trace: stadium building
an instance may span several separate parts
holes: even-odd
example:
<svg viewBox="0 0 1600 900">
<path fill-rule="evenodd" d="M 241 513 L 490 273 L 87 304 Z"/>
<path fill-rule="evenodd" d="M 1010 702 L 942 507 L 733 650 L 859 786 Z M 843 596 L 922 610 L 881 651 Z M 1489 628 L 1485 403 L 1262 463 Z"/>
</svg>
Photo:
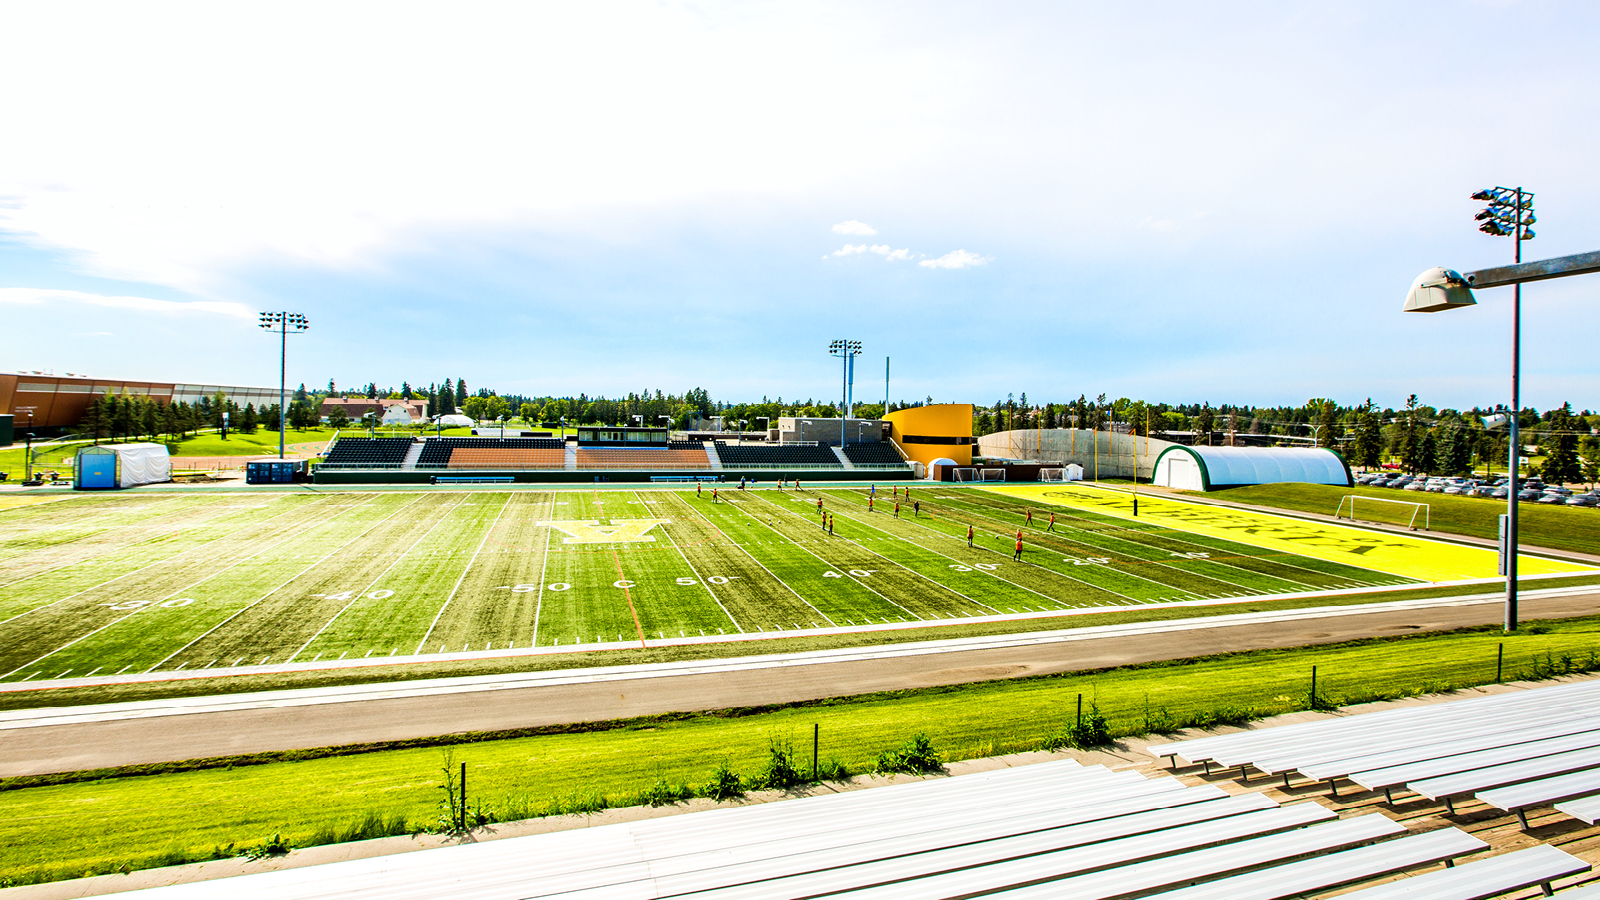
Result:
<svg viewBox="0 0 1600 900">
<path fill-rule="evenodd" d="M 163 404 L 174 402 L 196 403 L 203 397 L 214 397 L 219 391 L 241 407 L 252 404 L 258 407 L 279 403 L 279 389 L 274 388 L 101 379 L 75 375 L 56 376 L 33 373 L 0 374 L 0 415 L 14 416 L 14 429 L 53 432 L 76 425 L 91 402 L 109 393 L 117 396 L 146 397 Z"/>
</svg>

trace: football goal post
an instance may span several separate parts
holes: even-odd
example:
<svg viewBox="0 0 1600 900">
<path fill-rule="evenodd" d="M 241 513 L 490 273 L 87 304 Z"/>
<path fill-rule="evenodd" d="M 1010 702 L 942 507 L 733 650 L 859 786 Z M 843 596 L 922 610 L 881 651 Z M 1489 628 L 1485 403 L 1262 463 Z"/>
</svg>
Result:
<svg viewBox="0 0 1600 900">
<path fill-rule="evenodd" d="M 953 481 L 961 483 L 969 483 L 977 480 L 977 469 L 968 467 L 957 467 L 952 470 L 953 474 Z"/>
<path fill-rule="evenodd" d="M 1003 468 L 983 468 L 979 470 L 980 481 L 985 482 L 1004 482 L 1006 479 L 1006 470 Z"/>
<path fill-rule="evenodd" d="M 1041 468 L 1039 471 L 1039 481 L 1043 482 L 1060 483 L 1065 481 L 1065 467 L 1061 468 Z"/>
<path fill-rule="evenodd" d="M 1430 505 L 1426 503 L 1396 500 L 1359 495 L 1346 495 L 1341 500 L 1336 512 L 1336 518 L 1348 518 L 1353 521 L 1357 520 L 1402 526 L 1414 531 L 1418 527 L 1415 521 L 1420 512 L 1423 519 L 1422 530 L 1430 530 Z"/>
</svg>

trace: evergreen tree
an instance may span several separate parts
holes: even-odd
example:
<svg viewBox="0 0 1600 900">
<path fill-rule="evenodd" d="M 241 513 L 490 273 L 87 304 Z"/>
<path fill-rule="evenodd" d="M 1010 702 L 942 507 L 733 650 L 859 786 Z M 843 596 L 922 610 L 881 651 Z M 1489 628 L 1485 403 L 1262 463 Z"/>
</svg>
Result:
<svg viewBox="0 0 1600 900">
<path fill-rule="evenodd" d="M 458 408 L 462 407 L 465 403 L 468 397 L 467 386 L 464 379 L 458 379 L 456 383 L 455 396 L 455 403 Z"/>
<path fill-rule="evenodd" d="M 1054 404 L 1045 404 L 1043 427 L 1046 429 L 1057 429 L 1057 420 Z"/>
<path fill-rule="evenodd" d="M 1214 411 L 1206 404 L 1199 410 L 1194 419 L 1195 444 L 1207 446 L 1212 445 L 1212 433 L 1215 421 Z"/>
<path fill-rule="evenodd" d="M 1573 431 L 1573 420 L 1570 403 L 1565 403 L 1560 407 L 1550 412 L 1550 430 L 1541 448 L 1546 458 L 1541 470 L 1542 479 L 1551 484 L 1563 484 L 1580 480 L 1582 476 L 1581 466 L 1576 452 L 1577 438 Z"/>
<path fill-rule="evenodd" d="M 305 384 L 301 383 L 298 387 L 293 396 L 293 402 L 298 403 L 305 403 L 308 399 L 308 393 Z"/>
<path fill-rule="evenodd" d="M 369 382 L 365 390 L 365 395 L 367 399 L 376 399 L 378 393 L 374 382 Z"/>
<path fill-rule="evenodd" d="M 259 420 L 258 415 L 253 403 L 247 403 L 241 418 L 239 425 L 240 432 L 244 434 L 254 434 L 259 425 Z"/>
<path fill-rule="evenodd" d="M 412 390 L 409 385 L 409 382 L 403 380 L 399 398 L 408 400 L 413 399 Z"/>
<path fill-rule="evenodd" d="M 1428 429 L 1418 443 L 1417 465 L 1420 472 L 1431 475 L 1437 473 L 1439 468 L 1438 461 L 1438 448 L 1434 429 Z"/>
<path fill-rule="evenodd" d="M 1317 411 L 1318 415 L 1317 443 L 1320 448 L 1332 448 L 1336 446 L 1341 435 L 1338 420 L 1338 406 L 1331 400 L 1324 400 Z"/>
<path fill-rule="evenodd" d="M 1365 404 L 1357 409 L 1353 455 L 1357 464 L 1365 468 L 1375 468 L 1381 464 L 1382 440 L 1381 426 L 1376 414 L 1372 400 L 1368 398 Z"/>
</svg>

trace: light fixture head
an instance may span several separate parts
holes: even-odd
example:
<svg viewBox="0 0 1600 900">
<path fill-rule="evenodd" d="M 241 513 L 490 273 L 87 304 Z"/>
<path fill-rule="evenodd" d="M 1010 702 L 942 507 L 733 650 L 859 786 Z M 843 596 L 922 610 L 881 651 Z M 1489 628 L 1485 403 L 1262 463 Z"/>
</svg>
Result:
<svg viewBox="0 0 1600 900">
<path fill-rule="evenodd" d="M 1437 312 L 1476 304 L 1475 299 L 1464 278 L 1456 271 L 1441 267 L 1435 267 L 1424 272 L 1415 279 L 1407 295 L 1403 309 L 1406 312 Z"/>
<path fill-rule="evenodd" d="M 1489 189 L 1482 189 L 1472 194 L 1470 199 L 1481 201 L 1489 201 L 1495 198 Z"/>
<path fill-rule="evenodd" d="M 1536 235 L 1534 230 L 1530 229 L 1524 229 L 1520 238 L 1522 240 L 1532 240 Z"/>
</svg>

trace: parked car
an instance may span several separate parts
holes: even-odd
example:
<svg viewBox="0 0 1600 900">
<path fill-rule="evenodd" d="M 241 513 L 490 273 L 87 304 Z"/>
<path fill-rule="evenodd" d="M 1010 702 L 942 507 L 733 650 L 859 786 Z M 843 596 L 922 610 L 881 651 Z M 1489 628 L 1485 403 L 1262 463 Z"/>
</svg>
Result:
<svg viewBox="0 0 1600 900">
<path fill-rule="evenodd" d="M 1519 501 L 1528 502 L 1536 501 L 1543 497 L 1544 493 L 1541 489 L 1531 488 L 1526 488 L 1519 491 L 1517 496 Z"/>
<path fill-rule="evenodd" d="M 1549 492 L 1542 492 L 1536 502 L 1549 505 L 1557 505 L 1564 504 L 1567 498 L 1560 494 Z"/>
<path fill-rule="evenodd" d="M 1593 508 L 1600 505 L 1600 498 L 1590 492 L 1589 494 L 1579 494 L 1566 498 L 1564 503 L 1569 506 L 1586 507 Z"/>
</svg>

